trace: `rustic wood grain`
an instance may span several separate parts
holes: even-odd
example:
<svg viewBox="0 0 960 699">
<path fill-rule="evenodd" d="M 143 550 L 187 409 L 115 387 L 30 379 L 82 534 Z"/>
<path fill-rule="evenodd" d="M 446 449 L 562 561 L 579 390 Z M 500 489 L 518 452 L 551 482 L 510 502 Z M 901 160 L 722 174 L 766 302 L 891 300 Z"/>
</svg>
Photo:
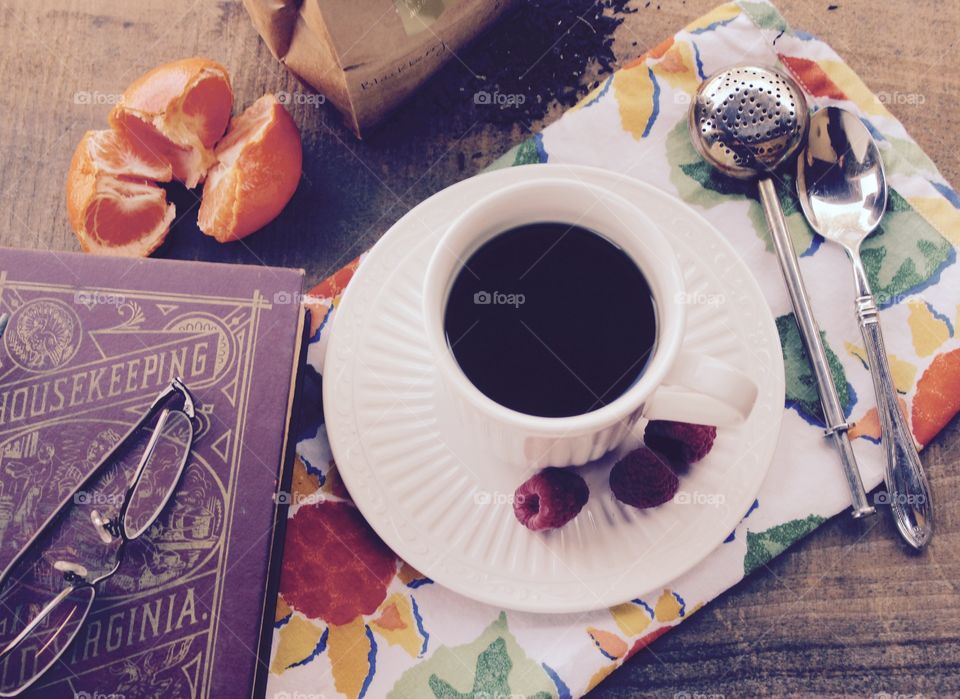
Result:
<svg viewBox="0 0 960 699">
<path fill-rule="evenodd" d="M 839 516 L 642 653 L 601 685 L 594 696 L 786 696 L 960 695 L 960 475 L 960 427 L 955 423 L 923 454 L 938 500 L 938 533 L 929 551 L 917 556 L 903 550 L 888 519 L 880 517 L 863 529 Z M 238 0 L 167 0 L 163 3 L 122 0 L 0 0 L 0 72 L 6 81 L 0 97 L 0 245 L 60 250 L 77 249 L 65 217 L 63 181 L 73 147 L 86 129 L 103 128 L 110 103 L 136 75 L 159 62 L 201 53 L 222 61 L 232 72 L 239 107 L 268 91 L 302 89 L 277 64 L 254 32 Z M 197 198 L 191 193 L 176 194 L 179 218 L 162 256 L 303 266 L 317 282 L 373 243 L 409 208 L 432 193 L 479 170 L 544 123 L 507 125 L 478 122 L 468 103 L 438 106 L 443 81 L 457 81 L 457 70 L 449 70 L 375 132 L 357 143 L 328 109 L 304 104 L 291 109 L 305 137 L 305 178 L 290 207 L 269 229 L 238 244 L 222 246 L 199 234 L 195 225 Z M 877 93 L 922 96 L 889 106 L 952 182 L 960 182 L 960 113 L 957 109 L 958 78 L 954 65 L 960 31 L 960 3 L 931 0 L 779 0 L 789 23 L 826 39 Z M 617 33 L 615 47 L 621 63 L 648 48 L 713 6 L 716 0 L 636 0 L 638 10 Z"/>
</svg>

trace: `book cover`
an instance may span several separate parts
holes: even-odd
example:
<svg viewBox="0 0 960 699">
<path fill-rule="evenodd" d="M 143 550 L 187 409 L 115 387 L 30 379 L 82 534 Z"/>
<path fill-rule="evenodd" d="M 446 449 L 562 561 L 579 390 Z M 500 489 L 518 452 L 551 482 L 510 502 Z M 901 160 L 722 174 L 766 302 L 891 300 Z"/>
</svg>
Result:
<svg viewBox="0 0 960 699">
<path fill-rule="evenodd" d="M 129 547 L 119 570 L 101 585 L 90 614 L 62 660 L 22 695 L 32 697 L 240 697 L 253 692 L 263 618 L 272 619 L 268 569 L 275 566 L 282 540 L 278 535 L 278 491 L 283 484 L 286 441 L 303 329 L 302 270 L 159 260 L 136 260 L 0 248 L 0 312 L 10 316 L 0 343 L 0 570 L 6 567 L 20 548 L 174 377 L 180 376 L 198 401 L 198 430 L 183 479 L 159 521 Z M 10 656 L 0 666 L 0 694 L 15 684 L 29 659 Z M 0 640 L 15 632 L 9 613 L 0 608 Z"/>
</svg>

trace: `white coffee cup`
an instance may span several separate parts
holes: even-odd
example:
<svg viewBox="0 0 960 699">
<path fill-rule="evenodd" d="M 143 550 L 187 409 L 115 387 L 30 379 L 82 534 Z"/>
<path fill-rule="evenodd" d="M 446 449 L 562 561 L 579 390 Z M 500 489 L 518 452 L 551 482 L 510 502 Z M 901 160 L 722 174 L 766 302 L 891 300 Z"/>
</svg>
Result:
<svg viewBox="0 0 960 699">
<path fill-rule="evenodd" d="M 519 467 L 576 466 L 592 461 L 622 443 L 640 417 L 725 426 L 740 424 L 750 413 L 757 397 L 757 385 L 747 374 L 719 359 L 682 349 L 686 322 L 685 287 L 676 255 L 664 234 L 636 206 L 608 190 L 571 179 L 556 178 L 519 183 L 500 190 L 476 202 L 452 222 L 429 261 L 424 284 L 423 313 L 428 343 L 437 369 L 440 385 L 462 420 L 497 457 Z M 658 320 L 656 345 L 643 373 L 621 396 L 594 411 L 567 417 L 542 417 L 519 412 L 496 402 L 480 391 L 461 370 L 450 348 L 444 330 L 444 314 L 450 289 L 465 261 L 483 244 L 510 228 L 543 221 L 567 223 L 593 230 L 623 250 L 640 268 L 652 289 Z"/>
</svg>

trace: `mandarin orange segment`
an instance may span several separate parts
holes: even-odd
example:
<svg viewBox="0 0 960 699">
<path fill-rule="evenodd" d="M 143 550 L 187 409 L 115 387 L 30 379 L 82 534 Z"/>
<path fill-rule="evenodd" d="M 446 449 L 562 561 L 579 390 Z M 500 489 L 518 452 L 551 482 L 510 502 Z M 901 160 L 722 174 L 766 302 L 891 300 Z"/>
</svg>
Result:
<svg viewBox="0 0 960 699">
<path fill-rule="evenodd" d="M 152 124 L 133 116 L 125 115 L 111 119 L 115 129 L 125 134 L 127 139 L 131 141 L 139 151 L 164 162 L 170 167 L 174 178 L 182 182 L 189 188 L 193 188 L 203 180 L 210 167 L 217 161 L 212 150 L 178 145 L 165 136 Z"/>
<path fill-rule="evenodd" d="M 88 131 L 84 136 L 78 149 L 84 149 L 83 158 L 102 173 L 111 175 L 157 181 L 170 182 L 173 178 L 171 165 L 165 159 L 139 147 L 136 142 L 128 138 L 126 134 L 112 130 Z"/>
<path fill-rule="evenodd" d="M 233 95 L 228 73 L 222 65 L 209 59 L 197 57 L 177 61 L 159 66 L 149 71 L 131 84 L 110 114 L 110 123 L 115 129 L 125 131 L 145 149 L 170 162 L 175 177 L 191 188 L 203 181 L 208 170 L 216 161 L 212 148 L 226 130 L 232 109 Z"/>
<path fill-rule="evenodd" d="M 302 173 L 302 147 L 299 132 L 291 116 L 273 95 L 265 95 L 232 121 L 228 133 L 216 147 L 217 164 L 210 170 L 205 185 L 198 220 L 199 229 L 221 242 L 238 240 L 256 231 L 277 217 L 296 191 Z"/>
<path fill-rule="evenodd" d="M 170 180 L 172 175 L 170 165 L 136 149 L 124 135 L 113 131 L 88 131 L 78 145 L 71 162 L 66 185 L 68 216 L 83 251 L 120 256 L 147 256 L 162 243 L 175 216 L 175 206 L 167 203 L 165 191 L 155 184 L 154 180 Z"/>
</svg>

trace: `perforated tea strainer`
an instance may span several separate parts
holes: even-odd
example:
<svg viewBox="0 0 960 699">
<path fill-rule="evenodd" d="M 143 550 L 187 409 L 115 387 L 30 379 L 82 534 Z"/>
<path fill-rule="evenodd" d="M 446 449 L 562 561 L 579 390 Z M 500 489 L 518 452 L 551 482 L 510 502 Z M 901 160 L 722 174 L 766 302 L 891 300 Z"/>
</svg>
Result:
<svg viewBox="0 0 960 699">
<path fill-rule="evenodd" d="M 727 69 L 708 78 L 699 89 L 689 114 L 691 135 L 695 146 L 705 160 L 725 174 L 741 179 L 764 177 L 793 155 L 805 139 L 808 126 L 808 108 L 802 91 L 791 79 L 772 69 L 745 66 Z"/>
</svg>

